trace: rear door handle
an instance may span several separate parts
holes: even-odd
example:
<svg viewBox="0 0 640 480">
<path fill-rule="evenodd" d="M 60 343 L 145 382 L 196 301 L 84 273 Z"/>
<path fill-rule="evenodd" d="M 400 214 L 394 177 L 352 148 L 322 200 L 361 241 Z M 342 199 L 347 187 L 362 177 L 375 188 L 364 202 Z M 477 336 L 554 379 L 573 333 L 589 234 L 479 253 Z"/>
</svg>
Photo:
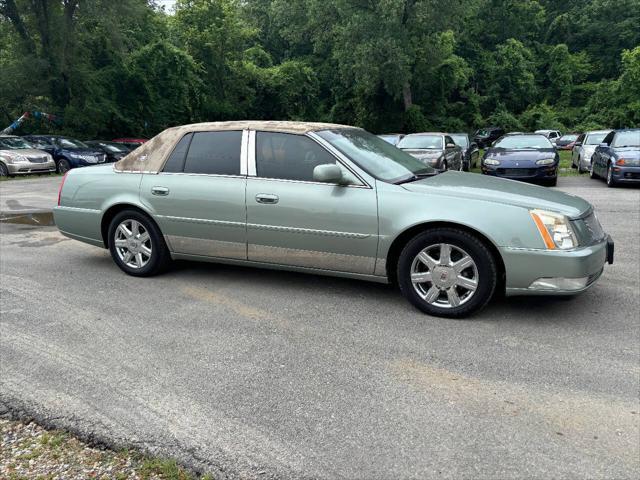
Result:
<svg viewBox="0 0 640 480">
<path fill-rule="evenodd" d="M 155 186 L 151 188 L 151 192 L 153 195 L 160 196 L 167 196 L 169 193 L 169 188 L 160 186 Z"/>
<path fill-rule="evenodd" d="M 279 200 L 279 196 L 272 194 L 258 194 L 255 196 L 256 202 L 264 204 L 277 204 Z"/>
</svg>

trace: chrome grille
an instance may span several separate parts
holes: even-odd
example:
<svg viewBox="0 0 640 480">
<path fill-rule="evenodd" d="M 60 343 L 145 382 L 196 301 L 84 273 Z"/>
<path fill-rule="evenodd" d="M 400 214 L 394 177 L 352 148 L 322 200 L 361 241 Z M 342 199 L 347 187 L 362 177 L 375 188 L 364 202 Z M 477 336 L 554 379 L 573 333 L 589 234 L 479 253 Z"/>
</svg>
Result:
<svg viewBox="0 0 640 480">
<path fill-rule="evenodd" d="M 41 157 L 27 157 L 30 163 L 44 163 L 47 161 L 47 157 L 43 156 Z"/>
</svg>

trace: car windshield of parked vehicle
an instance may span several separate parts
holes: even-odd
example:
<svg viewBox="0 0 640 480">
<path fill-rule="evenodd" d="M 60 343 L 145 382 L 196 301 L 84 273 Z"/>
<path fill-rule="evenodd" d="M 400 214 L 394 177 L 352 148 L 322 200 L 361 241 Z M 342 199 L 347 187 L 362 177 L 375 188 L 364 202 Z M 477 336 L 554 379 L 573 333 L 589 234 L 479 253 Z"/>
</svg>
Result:
<svg viewBox="0 0 640 480">
<path fill-rule="evenodd" d="M 467 135 L 463 134 L 452 134 L 450 135 L 453 140 L 454 140 L 455 144 L 461 147 L 466 148 L 468 145 L 468 139 Z"/>
<path fill-rule="evenodd" d="M 413 180 L 423 176 L 430 176 L 436 173 L 434 169 L 425 165 L 417 159 L 370 133 L 360 129 L 320 130 L 317 134 L 354 162 L 358 166 L 374 177 L 382 181 L 390 183 L 396 183 Z"/>
<path fill-rule="evenodd" d="M 625 131 L 617 133 L 614 138 L 612 144 L 613 147 L 640 147 L 640 130 L 638 131 Z"/>
<path fill-rule="evenodd" d="M 7 138 L 0 138 L 0 148 L 15 149 L 30 149 L 35 147 L 23 139 L 18 137 L 9 137 Z"/>
<path fill-rule="evenodd" d="M 125 147 L 126 146 L 116 144 L 108 143 L 101 143 L 100 145 L 105 149 L 110 152 L 113 153 L 122 153 L 130 151 Z"/>
<path fill-rule="evenodd" d="M 587 145 L 598 145 L 602 142 L 609 132 L 603 132 L 601 133 L 596 133 L 588 134 L 585 139 L 584 144 Z"/>
<path fill-rule="evenodd" d="M 379 139 L 380 138 L 389 143 L 393 145 L 395 145 L 398 141 L 398 135 L 379 135 Z"/>
<path fill-rule="evenodd" d="M 441 135 L 410 135 L 403 138 L 398 144 L 398 148 L 403 149 L 443 149 L 443 140 Z"/>
<path fill-rule="evenodd" d="M 564 135 L 558 140 L 562 141 L 566 141 L 571 142 L 575 141 L 578 137 L 578 135 L 576 134 L 566 134 L 568 135 Z"/>
<path fill-rule="evenodd" d="M 515 149 L 549 149 L 554 147 L 544 135 L 512 135 L 510 136 L 506 136 L 500 139 L 494 144 L 494 148 Z"/>
<path fill-rule="evenodd" d="M 58 138 L 58 145 L 62 148 L 88 148 L 88 146 L 82 142 L 78 140 L 69 138 Z"/>
</svg>

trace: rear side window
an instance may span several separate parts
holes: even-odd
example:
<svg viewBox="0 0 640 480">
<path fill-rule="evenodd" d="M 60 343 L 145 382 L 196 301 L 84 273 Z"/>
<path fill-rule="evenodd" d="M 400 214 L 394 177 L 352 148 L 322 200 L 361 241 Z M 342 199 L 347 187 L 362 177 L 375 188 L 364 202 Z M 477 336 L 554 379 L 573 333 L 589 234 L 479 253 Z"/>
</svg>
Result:
<svg viewBox="0 0 640 480">
<path fill-rule="evenodd" d="M 213 132 L 200 132 L 194 133 L 189 147 L 184 166 L 184 173 L 190 173 L 228 175 L 240 175 L 241 142 L 242 136 L 242 131 L 215 131 Z"/>
<path fill-rule="evenodd" d="M 183 171 L 186 154 L 193 135 L 192 133 L 189 133 L 180 140 L 167 160 L 163 170 L 164 172 L 175 173 Z"/>
</svg>

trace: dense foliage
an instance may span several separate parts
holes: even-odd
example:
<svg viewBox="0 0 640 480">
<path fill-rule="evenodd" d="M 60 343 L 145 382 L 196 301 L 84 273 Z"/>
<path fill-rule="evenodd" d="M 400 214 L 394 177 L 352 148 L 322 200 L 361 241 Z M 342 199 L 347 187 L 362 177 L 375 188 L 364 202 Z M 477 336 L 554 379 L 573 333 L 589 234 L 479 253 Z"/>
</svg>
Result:
<svg viewBox="0 0 640 480">
<path fill-rule="evenodd" d="M 63 120 L 62 127 L 26 122 L 18 133 L 56 129 L 82 137 L 129 135 L 151 136 L 167 126 L 197 121 L 237 119 L 301 119 L 356 124 L 376 132 L 428 130 L 468 130 L 490 123 L 510 129 L 568 128 L 640 126 L 640 0 L 177 0 L 175 13 L 167 14 L 150 0 L 0 0 L 0 126 L 8 125 L 24 111 L 37 110 L 59 115 Z"/>
</svg>

